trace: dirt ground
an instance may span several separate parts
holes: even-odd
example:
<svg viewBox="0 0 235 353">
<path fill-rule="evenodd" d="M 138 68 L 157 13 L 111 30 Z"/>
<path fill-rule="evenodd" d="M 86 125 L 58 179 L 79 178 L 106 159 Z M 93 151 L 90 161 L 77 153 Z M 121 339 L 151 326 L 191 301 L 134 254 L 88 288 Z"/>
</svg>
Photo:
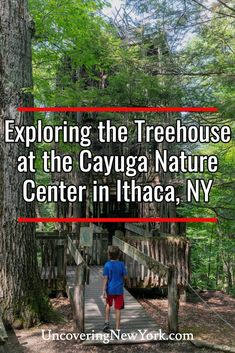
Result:
<svg viewBox="0 0 235 353">
<path fill-rule="evenodd" d="M 199 298 L 194 296 L 189 298 L 188 303 L 180 303 L 179 318 L 179 328 L 180 332 L 192 332 L 194 336 L 194 339 L 198 339 L 205 340 L 212 343 L 223 345 L 235 346 L 235 331 L 216 315 L 220 316 L 235 327 L 235 298 L 218 291 L 207 291 L 199 293 L 200 295 L 206 303 L 205 305 Z M 141 299 L 140 302 L 150 314 L 151 316 L 155 318 L 158 323 L 163 330 L 167 330 L 167 299 Z"/>
<path fill-rule="evenodd" d="M 105 352 L 130 353 L 144 352 L 153 353 L 211 353 L 216 351 L 214 350 L 194 347 L 191 343 L 186 341 L 176 342 L 161 342 L 144 344 L 120 345 L 110 345 L 86 346 L 82 343 L 74 340 L 68 341 L 47 341 L 42 339 L 42 330 L 52 330 L 52 332 L 73 332 L 72 315 L 68 299 L 66 298 L 51 299 L 54 308 L 62 314 L 66 322 L 58 324 L 44 324 L 32 329 L 25 330 L 16 330 L 9 332 L 9 339 L 6 348 L 6 353 L 73 353 L 77 352 L 82 353 L 101 353 Z M 223 344 L 231 346 L 235 346 L 235 332 L 214 314 L 216 313 L 220 315 L 235 326 L 235 300 L 221 292 L 206 292 L 200 294 L 207 303 L 206 305 L 192 297 L 189 302 L 180 305 L 180 332 L 192 332 L 195 339 L 201 339 L 218 344 Z M 143 299 L 139 299 L 141 303 L 162 329 L 166 333 L 167 325 L 167 299 Z"/>
</svg>

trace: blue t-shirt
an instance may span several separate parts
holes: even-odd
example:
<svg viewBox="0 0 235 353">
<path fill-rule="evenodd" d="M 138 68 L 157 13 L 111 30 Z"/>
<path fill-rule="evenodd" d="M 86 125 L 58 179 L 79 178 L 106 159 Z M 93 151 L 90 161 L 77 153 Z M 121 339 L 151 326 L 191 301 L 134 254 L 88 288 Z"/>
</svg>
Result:
<svg viewBox="0 0 235 353">
<path fill-rule="evenodd" d="M 123 294 L 124 278 L 127 274 L 126 268 L 125 267 L 124 262 L 117 260 L 111 260 L 107 262 L 106 262 L 104 266 L 103 272 L 103 276 L 107 276 L 108 277 L 107 288 L 106 287 L 107 294 L 116 295 Z"/>
</svg>

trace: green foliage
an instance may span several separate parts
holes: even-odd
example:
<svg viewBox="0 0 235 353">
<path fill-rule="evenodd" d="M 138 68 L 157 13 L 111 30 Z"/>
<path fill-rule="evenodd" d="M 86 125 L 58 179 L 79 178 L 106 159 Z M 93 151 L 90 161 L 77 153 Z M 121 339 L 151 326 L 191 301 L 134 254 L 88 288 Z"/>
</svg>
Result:
<svg viewBox="0 0 235 353">
<path fill-rule="evenodd" d="M 177 0 L 156 1 L 148 0 L 128 1 L 127 3 L 132 12 L 134 20 L 124 16 L 123 23 L 113 26 L 100 15 L 100 11 L 105 4 L 101 1 L 89 0 L 84 1 L 80 0 L 61 1 L 55 0 L 30 0 L 30 6 L 36 29 L 33 46 L 34 93 L 36 105 L 59 106 L 126 106 L 218 106 L 221 111 L 217 114 L 188 114 L 181 116 L 187 123 L 228 124 L 235 132 L 234 117 L 235 98 L 234 71 L 234 18 L 228 15 L 228 9 L 213 7 L 209 14 L 199 4 Z M 178 211 L 178 215 L 193 217 L 199 216 L 218 217 L 220 222 L 216 225 L 206 224 L 190 224 L 187 228 L 187 236 L 192 240 L 192 282 L 195 286 L 212 289 L 225 289 L 232 293 L 234 289 L 235 189 L 235 146 L 234 139 L 228 144 L 191 145 L 183 146 L 189 153 L 216 154 L 220 162 L 219 171 L 213 175 L 206 173 L 200 177 L 215 179 L 209 204 L 182 204 Z M 42 172 L 42 165 L 39 157 L 43 150 L 50 150 L 52 145 L 40 144 L 37 148 L 37 183 L 46 184 L 51 182 L 52 176 Z M 74 156 L 80 151 L 77 146 L 59 143 L 56 147 L 60 153 L 70 153 Z M 150 122 L 172 121 L 179 116 L 149 115 L 144 116 Z M 113 122 L 128 122 L 130 116 L 100 114 L 99 119 L 111 118 Z M 48 114 L 44 116 L 40 115 L 44 122 L 52 124 L 59 123 L 63 115 Z M 54 216 L 54 205 L 39 205 L 39 211 L 42 216 Z M 121 39 L 118 33 L 121 28 L 124 34 Z M 65 116 L 74 122 L 75 116 Z M 218 16 L 218 11 L 226 14 Z M 197 174 L 189 177 L 196 178 Z"/>
</svg>

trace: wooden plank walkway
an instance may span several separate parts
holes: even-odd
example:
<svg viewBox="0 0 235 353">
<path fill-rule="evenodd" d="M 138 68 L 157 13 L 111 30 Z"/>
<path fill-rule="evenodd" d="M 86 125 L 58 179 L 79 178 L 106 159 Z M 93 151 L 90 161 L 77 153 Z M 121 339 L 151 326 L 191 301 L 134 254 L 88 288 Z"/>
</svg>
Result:
<svg viewBox="0 0 235 353">
<path fill-rule="evenodd" d="M 149 337 L 156 335 L 159 329 L 156 323 L 148 314 L 138 301 L 126 290 L 124 291 L 125 301 L 125 308 L 122 312 L 121 323 L 121 332 L 125 333 L 134 334 L 136 335 L 135 339 L 128 339 L 124 341 L 120 340 L 109 342 L 114 344 L 140 343 L 156 341 L 156 337 L 149 339 L 145 339 L 138 330 L 142 331 L 147 330 L 145 334 L 150 333 Z M 102 297 L 102 266 L 90 266 L 90 281 L 89 285 L 86 285 L 85 294 L 85 332 L 90 332 L 101 333 L 104 322 L 104 312 L 105 308 L 104 301 Z M 75 269 L 70 267 L 67 272 L 67 284 L 68 288 L 73 286 L 74 281 Z M 110 324 L 111 328 L 115 329 L 115 312 L 113 307 L 111 311 Z M 85 344 L 104 343 L 96 339 L 95 342 L 87 341 Z"/>
</svg>

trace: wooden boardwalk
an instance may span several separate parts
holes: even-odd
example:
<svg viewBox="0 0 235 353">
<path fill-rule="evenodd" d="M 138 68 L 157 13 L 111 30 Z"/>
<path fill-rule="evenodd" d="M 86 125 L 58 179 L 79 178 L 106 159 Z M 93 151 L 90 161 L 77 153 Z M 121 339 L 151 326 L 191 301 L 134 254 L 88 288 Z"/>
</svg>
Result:
<svg viewBox="0 0 235 353">
<path fill-rule="evenodd" d="M 148 314 L 136 299 L 126 290 L 124 291 L 125 301 L 125 308 L 122 312 L 121 323 L 121 332 L 123 333 L 136 334 L 135 339 L 130 338 L 124 341 L 120 340 L 111 341 L 110 343 L 123 343 L 140 343 L 152 341 L 156 341 L 156 333 L 158 332 L 159 328 L 156 323 Z M 104 322 L 104 311 L 105 309 L 104 300 L 102 296 L 102 266 L 90 266 L 90 281 L 89 285 L 86 285 L 85 294 L 85 332 L 90 332 L 101 333 Z M 70 267 L 67 272 L 67 283 L 68 287 L 73 287 L 74 283 L 75 267 L 74 270 Z M 113 309 L 111 311 L 110 325 L 112 329 L 115 329 L 115 313 Z M 86 344 L 104 343 L 96 339 L 95 341 L 86 341 Z M 138 330 L 145 333 L 144 337 Z M 149 333 L 148 339 L 145 334 Z"/>
</svg>

